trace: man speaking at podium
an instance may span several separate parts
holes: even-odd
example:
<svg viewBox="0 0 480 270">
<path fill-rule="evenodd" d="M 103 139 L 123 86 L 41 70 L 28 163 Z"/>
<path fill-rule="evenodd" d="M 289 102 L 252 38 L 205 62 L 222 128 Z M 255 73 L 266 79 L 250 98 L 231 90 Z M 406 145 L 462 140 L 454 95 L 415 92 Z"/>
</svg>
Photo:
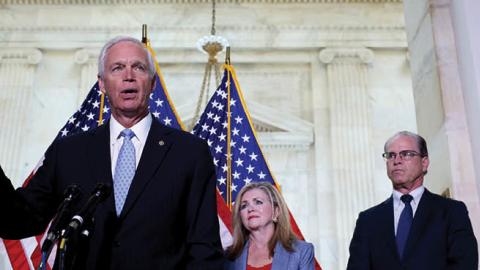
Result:
<svg viewBox="0 0 480 270">
<path fill-rule="evenodd" d="M 0 213 L 2 217 L 0 224 L 0 238 L 19 239 L 43 232 L 62 201 L 64 190 L 73 183 L 78 184 L 83 194 L 82 198 L 75 206 L 75 212 L 83 206 L 98 182 L 105 182 L 113 187 L 112 195 L 97 207 L 86 253 L 85 269 L 137 269 L 222 269 L 223 264 L 216 207 L 214 166 L 207 145 L 201 140 L 185 132 L 165 127 L 153 118 L 148 109 L 148 98 L 155 85 L 155 66 L 151 55 L 139 40 L 127 37 L 111 39 L 100 52 L 98 77 L 100 89 L 108 96 L 112 116 L 106 124 L 90 131 L 55 141 L 47 151 L 42 165 L 26 187 L 15 190 L 0 168 Z"/>
</svg>

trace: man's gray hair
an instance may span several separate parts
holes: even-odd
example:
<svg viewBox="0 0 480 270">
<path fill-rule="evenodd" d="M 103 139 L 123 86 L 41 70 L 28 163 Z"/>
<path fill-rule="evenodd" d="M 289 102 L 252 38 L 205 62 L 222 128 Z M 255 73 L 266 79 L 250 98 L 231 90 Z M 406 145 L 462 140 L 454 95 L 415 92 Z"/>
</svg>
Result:
<svg viewBox="0 0 480 270">
<path fill-rule="evenodd" d="M 415 133 L 408 131 L 402 131 L 398 132 L 387 140 L 384 146 L 384 151 L 387 152 L 387 149 L 390 143 L 395 139 L 400 136 L 405 136 L 413 138 L 416 142 L 417 145 L 420 153 L 422 157 L 427 157 L 428 155 L 427 143 L 423 137 Z"/>
<path fill-rule="evenodd" d="M 101 50 L 98 60 L 98 77 L 103 78 L 105 67 L 106 56 L 110 48 L 117 44 L 121 42 L 130 42 L 138 45 L 144 49 L 147 54 L 147 62 L 149 75 L 153 78 L 155 72 L 155 63 L 153 58 L 149 51 L 142 42 L 137 39 L 131 37 L 125 36 L 119 36 L 110 40 L 105 44 Z"/>
</svg>

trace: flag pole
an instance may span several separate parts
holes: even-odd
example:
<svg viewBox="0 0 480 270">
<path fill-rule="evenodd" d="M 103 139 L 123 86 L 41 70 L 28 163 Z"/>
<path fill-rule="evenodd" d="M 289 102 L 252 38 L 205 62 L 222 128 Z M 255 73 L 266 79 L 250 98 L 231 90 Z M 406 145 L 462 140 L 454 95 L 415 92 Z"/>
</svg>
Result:
<svg viewBox="0 0 480 270">
<path fill-rule="evenodd" d="M 232 175 L 231 152 L 231 110 L 230 106 L 231 94 L 230 88 L 231 83 L 230 68 L 230 46 L 226 46 L 226 56 L 225 61 L 227 72 L 227 187 L 226 185 L 227 191 L 227 205 L 231 211 L 232 209 L 232 189 L 231 191 L 232 183 Z"/>
<path fill-rule="evenodd" d="M 226 48 L 226 52 L 225 63 L 226 65 L 230 65 L 230 46 L 227 46 Z"/>
<path fill-rule="evenodd" d="M 232 209 L 232 189 L 231 191 L 232 183 L 232 175 L 231 152 L 231 110 L 230 106 L 231 94 L 231 90 L 230 84 L 231 86 L 230 66 L 226 64 L 227 72 L 227 187 L 226 185 L 227 191 L 227 203 L 230 210 Z"/>
<path fill-rule="evenodd" d="M 146 46 L 148 41 L 147 36 L 147 24 L 142 24 L 142 44 L 143 42 Z"/>
<path fill-rule="evenodd" d="M 101 93 L 100 102 L 99 113 L 98 126 L 101 126 L 103 123 L 103 117 L 105 101 L 105 94 L 103 92 Z"/>
</svg>

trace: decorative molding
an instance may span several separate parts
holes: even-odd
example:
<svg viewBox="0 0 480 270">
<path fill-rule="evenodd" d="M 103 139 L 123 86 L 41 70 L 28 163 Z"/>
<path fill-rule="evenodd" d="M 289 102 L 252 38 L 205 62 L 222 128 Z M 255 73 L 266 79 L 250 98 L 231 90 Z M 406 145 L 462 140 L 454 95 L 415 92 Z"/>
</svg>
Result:
<svg viewBox="0 0 480 270">
<path fill-rule="evenodd" d="M 228 38 L 230 43 L 237 49 L 242 48 L 313 48 L 332 47 L 346 44 L 350 47 L 386 48 L 407 48 L 407 42 L 404 25 L 381 25 L 373 24 L 351 25 L 274 25 L 270 26 L 260 25 L 250 25 L 234 24 L 236 25 L 218 26 L 217 31 L 222 33 Z M 19 47 L 26 46 L 47 49 L 68 49 L 91 48 L 101 48 L 105 41 L 118 35 L 127 35 L 140 37 L 141 31 L 140 25 L 128 24 L 124 26 L 114 25 L 91 26 L 85 25 L 68 26 L 56 25 L 8 25 L 0 23 L 0 46 Z M 150 41 L 154 48 L 171 48 L 182 49 L 195 47 L 195 40 L 199 38 L 199 33 L 207 33 L 211 30 L 206 26 L 197 26 L 193 25 L 185 26 L 149 25 Z"/>
<path fill-rule="evenodd" d="M 314 143 L 313 128 L 313 124 L 295 116 L 269 107 L 253 101 L 249 101 L 248 105 L 253 124 L 257 132 L 259 142 L 264 149 L 284 149 L 307 150 Z M 194 109 L 196 105 L 193 101 L 189 103 L 177 107 L 177 110 L 182 117 L 182 120 L 185 125 L 189 126 L 192 120 L 194 113 Z"/>
<path fill-rule="evenodd" d="M 262 149 L 266 150 L 277 149 L 286 149 L 298 151 L 304 151 L 308 150 L 311 146 L 313 142 L 313 135 L 305 132 L 273 132 L 269 133 L 265 132 L 257 132 L 257 138 Z"/>
<path fill-rule="evenodd" d="M 208 0 L 0 0 L 0 5 L 140 5 L 163 4 L 210 4 Z M 217 0 L 217 4 L 297 4 L 321 4 L 325 3 L 332 4 L 356 4 L 360 3 L 371 4 L 399 3 L 403 3 L 403 0 Z"/>
<path fill-rule="evenodd" d="M 244 30 L 249 31 L 271 31 L 272 28 L 284 31 L 377 31 L 381 32 L 400 31 L 405 31 L 404 25 L 277 25 L 273 26 L 257 25 L 230 25 L 228 26 L 217 26 L 217 31 L 240 31 Z M 42 26 L 28 25 L 24 26 L 14 25 L 0 25 L 0 31 L 9 32 L 27 31 L 42 32 L 127 32 L 138 32 L 141 28 L 138 26 L 85 26 L 80 25 L 76 26 L 48 25 Z M 182 25 L 176 26 L 149 25 L 149 32 L 164 31 L 198 31 L 202 33 L 210 31 L 210 27 L 204 26 L 186 26 Z"/>
<path fill-rule="evenodd" d="M 319 58 L 323 63 L 328 64 L 332 63 L 336 59 L 341 58 L 355 58 L 359 59 L 362 63 L 367 64 L 372 63 L 374 58 L 374 54 L 372 50 L 365 48 L 328 48 L 321 50 L 319 54 Z"/>
<path fill-rule="evenodd" d="M 81 49 L 75 52 L 74 59 L 75 63 L 81 65 L 89 63 L 96 63 L 97 60 L 99 55 L 99 49 Z"/>
<path fill-rule="evenodd" d="M 256 131 L 259 132 L 269 133 L 274 132 L 281 132 L 284 130 L 279 129 L 279 128 L 272 125 L 265 123 L 261 123 L 256 121 L 255 120 L 253 124 Z"/>
<path fill-rule="evenodd" d="M 5 48 L 0 48 L 0 63 L 7 63 L 12 62 L 19 63 L 32 64 L 36 64 L 40 63 L 41 59 L 42 59 L 43 55 L 41 51 L 35 48 L 17 48 L 13 49 Z"/>
</svg>

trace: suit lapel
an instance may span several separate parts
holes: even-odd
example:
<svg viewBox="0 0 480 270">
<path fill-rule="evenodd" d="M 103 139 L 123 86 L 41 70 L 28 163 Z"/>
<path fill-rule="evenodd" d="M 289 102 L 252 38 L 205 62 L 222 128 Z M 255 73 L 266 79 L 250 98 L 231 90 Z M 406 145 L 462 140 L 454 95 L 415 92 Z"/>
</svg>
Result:
<svg viewBox="0 0 480 270">
<path fill-rule="evenodd" d="M 397 250 L 395 238 L 394 221 L 393 200 L 392 196 L 382 203 L 380 210 L 380 216 L 379 225 L 380 223 L 382 233 L 379 233 L 382 237 L 381 241 L 385 241 L 386 246 L 389 251 L 393 257 L 400 261 Z"/>
<path fill-rule="evenodd" d="M 125 204 L 121 213 L 120 218 L 123 218 L 129 211 L 143 191 L 148 182 L 151 181 L 155 172 L 164 159 L 173 142 L 174 141 L 169 140 L 167 135 L 172 131 L 160 125 L 154 117 L 152 123 L 135 175 L 134 178 L 129 189 Z"/>
<path fill-rule="evenodd" d="M 272 263 L 272 270 L 277 270 L 288 269 L 288 265 L 290 258 L 290 253 L 285 250 L 281 244 L 277 242 L 275 247 L 273 260 Z"/>
<path fill-rule="evenodd" d="M 92 135 L 93 137 L 92 141 L 89 144 L 87 152 L 87 155 L 89 159 L 89 166 L 92 170 L 92 176 L 91 181 L 94 181 L 91 184 L 92 187 L 96 185 L 96 183 L 106 183 L 112 185 L 112 195 L 108 197 L 104 204 L 110 209 L 115 209 L 115 205 L 113 193 L 113 183 L 111 170 L 110 145 L 110 140 L 109 136 L 110 134 L 108 121 L 107 123 L 97 128 Z M 92 192 L 91 190 L 86 192 Z"/>
<path fill-rule="evenodd" d="M 406 261 L 413 252 L 419 239 L 423 233 L 425 229 L 428 222 L 427 222 L 431 214 L 432 209 L 431 200 L 431 194 L 426 188 L 421 198 L 414 217 L 412 225 L 407 242 L 405 248 L 404 261 Z"/>
<path fill-rule="evenodd" d="M 249 242 L 247 241 L 242 251 L 242 253 L 239 258 L 236 259 L 234 264 L 234 269 L 246 269 L 247 265 L 248 253 L 249 246 Z"/>
</svg>

